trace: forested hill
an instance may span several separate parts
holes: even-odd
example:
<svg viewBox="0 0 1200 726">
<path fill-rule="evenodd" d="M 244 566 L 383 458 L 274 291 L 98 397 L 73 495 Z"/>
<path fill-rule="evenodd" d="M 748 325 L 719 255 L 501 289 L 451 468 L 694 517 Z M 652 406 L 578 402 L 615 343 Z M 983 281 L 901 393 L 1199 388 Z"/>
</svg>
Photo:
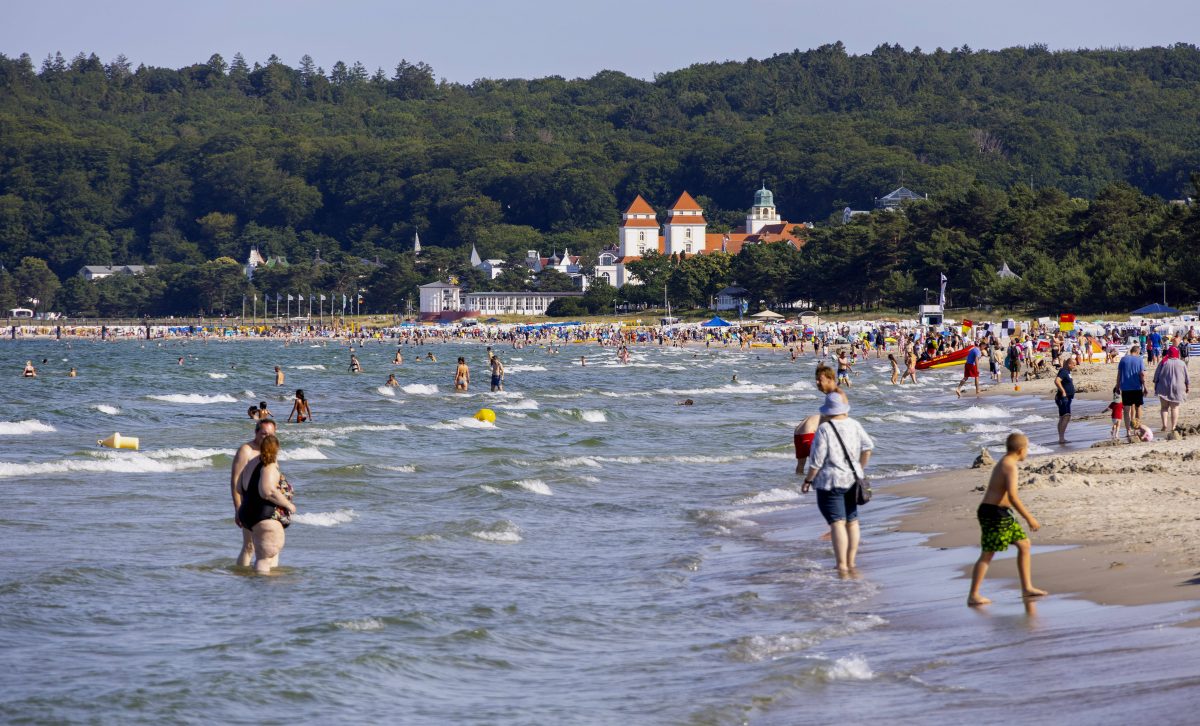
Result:
<svg viewBox="0 0 1200 726">
<path fill-rule="evenodd" d="M 340 63 L 325 71 L 305 57 L 293 68 L 273 56 L 263 65 L 218 56 L 182 69 L 140 67 L 81 54 L 72 60 L 0 57 L 0 262 L 11 268 L 26 256 L 41 257 L 63 278 L 84 264 L 202 261 L 226 254 L 242 261 L 250 244 L 298 259 L 341 249 L 366 257 L 408 248 L 418 229 L 424 244 L 454 247 L 475 243 L 484 256 L 507 256 L 552 246 L 593 253 L 614 236 L 620 210 L 639 192 L 663 211 L 684 188 L 698 197 L 715 229 L 737 225 L 762 181 L 772 188 L 784 219 L 824 221 L 843 206 L 862 208 L 901 183 L 935 198 L 960 195 L 975 182 L 1001 188 L 1030 183 L 1089 199 L 1115 180 L 1168 199 L 1190 194 L 1189 174 L 1200 167 L 1200 50 L 1191 45 L 1135 50 L 1048 51 L 1042 47 L 924 52 L 883 45 L 868 55 L 850 56 L 839 44 L 757 60 L 692 66 L 644 81 L 609 71 L 587 79 L 481 80 L 467 86 L 437 81 L 432 67 L 404 61 L 388 72 Z"/>
</svg>

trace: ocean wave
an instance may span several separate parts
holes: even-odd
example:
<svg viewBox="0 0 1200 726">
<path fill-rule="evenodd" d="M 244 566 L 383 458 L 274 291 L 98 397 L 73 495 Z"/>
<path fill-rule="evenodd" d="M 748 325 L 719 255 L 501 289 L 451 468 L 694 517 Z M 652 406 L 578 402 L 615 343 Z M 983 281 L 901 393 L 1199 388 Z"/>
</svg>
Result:
<svg viewBox="0 0 1200 726">
<path fill-rule="evenodd" d="M 503 521 L 492 526 L 485 530 L 473 531 L 469 534 L 472 536 L 485 541 L 510 544 L 514 543 L 518 543 L 522 541 L 519 527 L 512 523 L 507 521 Z"/>
<path fill-rule="evenodd" d="M 517 412 L 508 412 L 507 416 L 514 418 L 528 418 L 528 414 Z"/>
<path fill-rule="evenodd" d="M 332 512 L 306 513 L 293 514 L 290 521 L 297 523 L 325 527 L 330 527 L 349 522 L 353 520 L 358 516 L 354 510 L 348 509 L 343 509 Z"/>
<path fill-rule="evenodd" d="M 408 430 L 408 426 L 402 423 L 394 424 L 355 424 L 331 428 L 327 433 L 334 436 L 343 436 L 352 433 L 362 431 L 374 432 L 383 431 L 404 431 Z"/>
<path fill-rule="evenodd" d="M 510 404 L 503 404 L 497 405 L 497 407 L 506 410 L 529 410 L 538 409 L 539 405 L 537 401 L 533 399 L 522 399 Z"/>
<path fill-rule="evenodd" d="M 969 433 L 1007 433 L 1015 431 L 1011 426 L 1000 424 L 977 423 L 972 425 L 967 431 Z"/>
<path fill-rule="evenodd" d="M 1015 425 L 1024 425 L 1041 422 L 1048 420 L 1047 417 L 1041 416 L 1035 414 L 1033 415 L 1029 415 L 1013 422 Z"/>
<path fill-rule="evenodd" d="M 607 422 L 607 417 L 604 411 L 598 410 L 584 410 L 580 412 L 580 418 L 584 421 L 594 423 Z"/>
<path fill-rule="evenodd" d="M 546 367 L 539 365 L 511 365 L 505 367 L 505 372 L 541 372 L 548 371 Z"/>
<path fill-rule="evenodd" d="M 993 405 L 984 405 L 980 406 L 972 406 L 965 409 L 947 409 L 931 411 L 926 410 L 912 411 L 905 412 L 907 415 L 926 420 L 982 420 L 1002 418 L 1008 418 L 1012 415 L 1007 409 Z"/>
<path fill-rule="evenodd" d="M 524 480 L 518 480 L 514 482 L 515 485 L 530 492 L 546 496 L 553 496 L 552 490 L 546 485 L 544 481 L 537 479 L 526 479 Z"/>
<path fill-rule="evenodd" d="M 495 487 L 488 485 L 484 484 L 480 486 L 481 491 L 492 494 L 502 494 L 501 490 Z"/>
<path fill-rule="evenodd" d="M 379 465 L 379 468 L 390 471 L 402 473 L 414 473 L 416 469 L 415 465 Z"/>
<path fill-rule="evenodd" d="M 429 426 L 430 429 L 439 430 L 459 430 L 468 428 L 477 429 L 495 429 L 496 427 L 494 423 L 487 421 L 481 421 L 470 416 L 453 419 L 455 420 L 436 423 Z"/>
<path fill-rule="evenodd" d="M 30 462 L 24 463 L 0 462 L 0 477 L 12 477 L 75 472 L 82 473 L 115 473 L 130 474 L 153 473 L 169 473 L 186 469 L 204 468 L 210 463 L 200 459 L 177 458 L 173 459 L 155 459 L 144 454 L 131 452 L 110 452 L 111 456 L 99 458 L 61 460 L 49 462 Z"/>
<path fill-rule="evenodd" d="M 717 394 L 764 394 L 772 390 L 773 386 L 748 383 L 736 383 L 712 388 L 690 389 L 656 389 L 657 393 L 669 395 L 690 396 Z"/>
<path fill-rule="evenodd" d="M 396 395 L 395 392 L 394 387 L 382 385 L 376 389 L 379 394 L 386 396 L 393 397 Z"/>
<path fill-rule="evenodd" d="M 281 449 L 278 457 L 280 461 L 313 460 L 324 460 L 329 458 L 315 447 L 304 447 L 288 450 Z"/>
<path fill-rule="evenodd" d="M 205 395 L 203 394 L 163 394 L 161 395 L 149 395 L 148 398 L 170 403 L 187 404 L 196 404 L 200 405 L 220 403 L 236 403 L 237 399 L 226 394 Z"/>
<path fill-rule="evenodd" d="M 807 632 L 797 633 L 785 633 L 769 636 L 751 636 L 739 640 L 734 649 L 739 658 L 750 661 L 770 660 L 792 653 L 805 650 L 828 640 L 855 634 L 886 624 L 887 620 L 875 615 L 867 615 L 840 623 L 826 625 Z"/>
<path fill-rule="evenodd" d="M 407 384 L 401 387 L 405 393 L 413 395 L 429 395 L 438 393 L 438 386 L 435 384 Z"/>
<path fill-rule="evenodd" d="M 117 415 L 120 413 L 120 409 L 115 406 L 104 404 L 98 404 L 93 406 L 94 409 L 102 413 L 109 415 Z"/>
<path fill-rule="evenodd" d="M 222 449 L 210 448 L 180 447 L 147 451 L 141 453 L 153 459 L 186 459 L 197 460 L 210 458 L 223 455 L 233 455 L 234 451 L 226 451 Z M 113 458 L 123 456 L 120 452 L 110 451 L 88 452 L 107 458 Z"/>
<path fill-rule="evenodd" d="M 207 374 L 209 378 L 216 379 L 224 379 L 228 378 L 228 374 L 222 373 L 213 373 L 211 372 Z"/>
<path fill-rule="evenodd" d="M 355 620 L 334 622 L 334 626 L 340 629 L 352 631 L 369 631 L 380 630 L 385 627 L 383 622 L 376 618 L 366 618 Z"/>
<path fill-rule="evenodd" d="M 296 370 L 326 370 L 325 366 L 321 364 L 314 364 L 310 365 L 301 365 L 289 366 L 289 368 Z"/>
<path fill-rule="evenodd" d="M 16 422 L 0 422 L 0 435 L 26 435 L 34 433 L 43 433 L 54 432 L 57 430 L 52 425 L 46 424 L 34 419 L 28 419 Z"/>
<path fill-rule="evenodd" d="M 844 656 L 837 659 L 825 669 L 825 676 L 830 680 L 851 680 L 860 681 L 873 679 L 874 675 L 865 658 L 858 655 Z"/>
<path fill-rule="evenodd" d="M 775 488 L 758 493 L 754 495 L 735 500 L 734 504 L 739 506 L 796 500 L 801 498 L 801 494 L 792 489 Z"/>
</svg>

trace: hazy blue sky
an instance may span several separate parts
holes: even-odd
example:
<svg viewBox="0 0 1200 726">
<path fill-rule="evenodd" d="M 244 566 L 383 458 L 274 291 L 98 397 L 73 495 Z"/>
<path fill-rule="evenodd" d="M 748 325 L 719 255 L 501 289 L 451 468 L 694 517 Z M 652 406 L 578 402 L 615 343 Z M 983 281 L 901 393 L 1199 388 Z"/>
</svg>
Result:
<svg viewBox="0 0 1200 726">
<path fill-rule="evenodd" d="M 438 76 L 465 83 L 480 77 L 589 76 L 605 68 L 643 77 L 701 62 L 760 58 L 841 40 L 852 53 L 864 53 L 885 42 L 929 50 L 967 45 L 977 49 L 1044 43 L 1053 48 L 1144 46 L 1200 41 L 1200 4 L 1195 0 L 1153 0 L 1149 2 L 1061 0 L 895 0 L 887 3 L 876 0 L 639 0 L 509 0 L 505 2 L 378 0 L 1 0 L 0 51 L 12 57 L 26 51 L 39 63 L 49 53 L 60 51 L 69 58 L 80 51 L 94 52 L 106 62 L 122 52 L 134 62 L 175 68 L 205 60 L 216 51 L 228 60 L 239 50 L 252 64 L 274 53 L 292 66 L 307 52 L 327 71 L 336 60 L 361 60 L 372 70 L 381 65 L 390 73 L 400 58 L 430 63 Z"/>
</svg>

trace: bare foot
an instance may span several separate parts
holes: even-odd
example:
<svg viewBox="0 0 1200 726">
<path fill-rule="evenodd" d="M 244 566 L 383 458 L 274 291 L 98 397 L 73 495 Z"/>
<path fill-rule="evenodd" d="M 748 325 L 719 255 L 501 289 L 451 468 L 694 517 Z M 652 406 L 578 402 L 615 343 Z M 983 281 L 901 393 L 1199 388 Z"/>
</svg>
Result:
<svg viewBox="0 0 1200 726">
<path fill-rule="evenodd" d="M 1031 598 L 1044 596 L 1048 594 L 1047 591 L 1036 588 L 1030 588 L 1022 591 L 1022 596 L 1026 598 Z"/>
<path fill-rule="evenodd" d="M 819 540 L 824 541 L 831 541 L 831 533 L 827 531 L 820 535 Z"/>
<path fill-rule="evenodd" d="M 956 390 L 956 397 L 961 398 L 961 391 L 957 389 Z"/>
<path fill-rule="evenodd" d="M 974 597 L 969 597 L 967 602 L 968 606 L 973 607 L 989 604 L 993 601 L 985 597 L 979 596 L 972 596 Z"/>
</svg>

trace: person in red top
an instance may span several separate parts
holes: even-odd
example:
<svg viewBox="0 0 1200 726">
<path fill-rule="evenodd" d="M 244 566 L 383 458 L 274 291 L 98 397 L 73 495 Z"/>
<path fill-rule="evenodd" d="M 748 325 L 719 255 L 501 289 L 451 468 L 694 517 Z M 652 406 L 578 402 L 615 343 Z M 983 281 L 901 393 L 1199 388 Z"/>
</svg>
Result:
<svg viewBox="0 0 1200 726">
<path fill-rule="evenodd" d="M 1119 394 L 1114 396 L 1112 401 L 1107 408 L 1111 413 L 1111 418 L 1112 422 L 1111 427 L 1110 436 L 1112 440 L 1116 441 L 1118 437 L 1119 428 L 1123 419 L 1124 411 L 1124 407 Z"/>
</svg>

